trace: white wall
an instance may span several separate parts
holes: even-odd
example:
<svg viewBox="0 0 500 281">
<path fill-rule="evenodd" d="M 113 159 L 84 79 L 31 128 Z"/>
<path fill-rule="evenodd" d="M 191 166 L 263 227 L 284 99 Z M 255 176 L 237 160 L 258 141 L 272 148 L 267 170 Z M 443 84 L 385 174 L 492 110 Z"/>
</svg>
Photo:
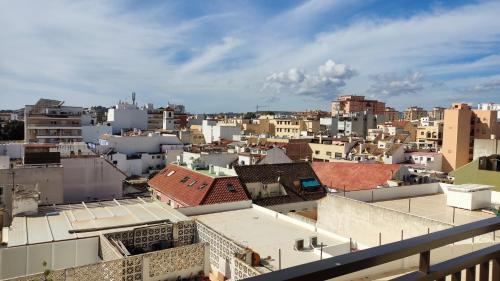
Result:
<svg viewBox="0 0 500 281">
<path fill-rule="evenodd" d="M 61 159 L 64 173 L 63 179 L 64 191 L 64 201 L 67 203 L 80 202 L 90 200 L 106 200 L 116 198 L 121 198 L 123 194 L 123 181 L 127 177 L 115 167 L 104 159 L 95 157 L 93 158 L 65 158 Z"/>
<path fill-rule="evenodd" d="M 98 143 L 100 137 L 104 134 L 112 134 L 112 128 L 111 126 L 101 125 L 96 125 L 94 126 L 82 126 L 82 132 L 83 142 Z"/>
<path fill-rule="evenodd" d="M 99 240 L 97 236 L 88 238 L 69 240 L 23 246 L 4 248 L 0 249 L 0 278 L 3 279 L 42 272 L 46 269 L 59 269 L 84 265 L 95 263 L 99 261 L 98 251 L 99 245 Z M 44 261 L 48 264 L 45 268 L 43 265 Z"/>
<path fill-rule="evenodd" d="M 345 237 L 350 237 L 362 244 L 369 246 L 377 246 L 379 243 L 379 235 L 381 232 L 382 240 L 382 244 L 398 241 L 401 239 L 401 231 L 403 231 L 403 237 L 408 238 L 417 236 L 427 234 L 429 230 L 433 232 L 453 227 L 453 225 L 414 215 L 370 204 L 339 196 L 330 195 L 318 201 L 318 217 L 317 226 Z"/>
<path fill-rule="evenodd" d="M 111 154 L 108 159 L 119 169 L 124 172 L 127 176 L 136 175 L 141 175 L 143 174 L 143 170 L 142 159 L 127 159 L 127 155 L 126 154 L 118 153 L 114 153 L 116 154 Z"/>
<path fill-rule="evenodd" d="M 147 111 L 142 109 L 134 108 L 125 108 L 121 109 L 111 108 L 108 111 L 108 117 L 107 121 L 110 122 L 113 128 L 113 133 L 115 134 L 120 133 L 122 129 L 138 129 L 145 130 L 147 129 L 148 121 Z"/>
<path fill-rule="evenodd" d="M 251 199 L 246 201 L 238 201 L 225 203 L 205 205 L 201 205 L 192 207 L 183 207 L 175 210 L 187 216 L 194 216 L 213 213 L 244 209 L 252 207 L 252 203 Z"/>
<path fill-rule="evenodd" d="M 231 153 L 219 153 L 203 154 L 199 153 L 183 152 L 182 155 L 182 159 L 184 163 L 189 164 L 195 163 L 198 159 L 198 162 L 207 166 L 212 165 L 222 167 L 226 167 L 227 165 L 231 165 L 234 161 L 238 159 L 238 155 Z"/>
<path fill-rule="evenodd" d="M 406 186 L 390 187 L 379 188 L 367 190 L 351 191 L 345 193 L 345 197 L 365 202 L 380 201 L 419 196 L 435 194 L 442 192 L 438 183 L 430 183 L 428 184 L 410 185 Z M 339 192 L 338 195 L 344 196 L 344 192 Z"/>
<path fill-rule="evenodd" d="M 241 135 L 241 128 L 236 125 L 225 125 L 217 124 L 217 122 L 212 120 L 203 120 L 202 127 L 202 132 L 204 136 L 206 143 L 210 143 L 218 141 L 221 139 L 232 140 L 234 135 Z"/>
<path fill-rule="evenodd" d="M 128 155 L 138 153 L 157 153 L 161 152 L 162 145 L 170 145 L 179 146 L 182 150 L 182 144 L 178 138 L 174 135 L 163 135 L 153 134 L 149 136 L 108 136 L 107 139 L 101 139 L 100 144 L 106 147 L 113 148 L 117 152 L 123 153 Z"/>
</svg>

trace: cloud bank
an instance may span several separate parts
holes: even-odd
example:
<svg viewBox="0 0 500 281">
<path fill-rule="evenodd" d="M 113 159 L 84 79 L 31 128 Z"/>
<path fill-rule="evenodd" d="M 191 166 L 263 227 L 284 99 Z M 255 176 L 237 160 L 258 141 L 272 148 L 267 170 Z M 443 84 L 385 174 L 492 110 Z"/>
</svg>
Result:
<svg viewBox="0 0 500 281">
<path fill-rule="evenodd" d="M 284 72 L 273 73 L 267 77 L 264 85 L 261 91 L 270 94 L 273 99 L 278 98 L 280 94 L 288 95 L 292 94 L 327 100 L 333 99 L 346 84 L 346 80 L 348 80 L 355 76 L 357 72 L 349 66 L 345 64 L 340 64 L 330 59 L 318 67 L 317 72 L 307 73 L 303 69 L 292 68 Z"/>
</svg>

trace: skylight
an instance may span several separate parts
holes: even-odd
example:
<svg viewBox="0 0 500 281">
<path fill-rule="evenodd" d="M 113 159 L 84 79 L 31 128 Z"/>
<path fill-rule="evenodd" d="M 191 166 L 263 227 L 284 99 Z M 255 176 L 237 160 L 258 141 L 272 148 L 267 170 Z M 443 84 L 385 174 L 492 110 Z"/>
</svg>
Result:
<svg viewBox="0 0 500 281">
<path fill-rule="evenodd" d="M 232 183 L 228 183 L 227 186 L 228 191 L 233 192 L 237 191 L 236 190 L 233 184 Z"/>
<path fill-rule="evenodd" d="M 168 177 L 172 176 L 175 172 L 176 171 L 171 171 L 167 174 L 167 178 Z"/>
<path fill-rule="evenodd" d="M 190 178 L 191 177 L 186 176 L 179 181 L 182 183 L 183 183 L 187 182 Z"/>
<path fill-rule="evenodd" d="M 209 185 L 205 183 L 204 183 L 199 187 L 197 188 L 200 190 L 201 190 Z"/>
<path fill-rule="evenodd" d="M 194 181 L 187 185 L 190 187 L 194 185 L 198 182 L 198 180 L 194 180 Z"/>
</svg>

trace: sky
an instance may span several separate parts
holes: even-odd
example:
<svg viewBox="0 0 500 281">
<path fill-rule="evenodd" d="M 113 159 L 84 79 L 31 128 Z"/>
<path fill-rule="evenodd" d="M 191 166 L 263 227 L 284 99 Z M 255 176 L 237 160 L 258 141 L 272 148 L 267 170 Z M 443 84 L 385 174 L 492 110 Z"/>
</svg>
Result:
<svg viewBox="0 0 500 281">
<path fill-rule="evenodd" d="M 266 110 L 282 110 L 329 109 L 331 101 L 344 94 L 362 95 L 381 100 L 400 110 L 413 105 L 429 108 L 436 106 L 449 106 L 453 102 L 466 102 L 474 105 L 480 102 L 500 102 L 500 1 L 431 1 L 317 0 L 303 1 L 289 0 L 159 1 L 46 1 L 0 0 L 0 109 L 16 109 L 35 102 L 41 97 L 63 100 L 71 106 L 112 105 L 121 100 L 130 100 L 131 92 L 136 92 L 138 104 L 154 103 L 155 107 L 165 106 L 168 102 L 184 104 L 190 113 L 254 111 L 257 104 Z"/>
</svg>

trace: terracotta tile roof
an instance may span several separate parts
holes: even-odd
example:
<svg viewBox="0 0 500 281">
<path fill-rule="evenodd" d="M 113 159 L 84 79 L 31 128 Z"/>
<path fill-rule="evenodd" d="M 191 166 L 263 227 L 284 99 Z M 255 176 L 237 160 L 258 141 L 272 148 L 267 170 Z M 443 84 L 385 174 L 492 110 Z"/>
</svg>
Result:
<svg viewBox="0 0 500 281">
<path fill-rule="evenodd" d="M 250 199 L 244 187 L 237 177 L 212 177 L 208 175 L 179 166 L 170 164 L 147 182 L 150 187 L 163 194 L 186 206 L 193 206 L 245 200 L 250 200 Z"/>
<path fill-rule="evenodd" d="M 242 166 L 235 166 L 234 168 L 241 181 L 245 184 L 259 182 L 264 184 L 275 183 L 278 181 L 282 184 L 286 191 L 287 195 L 274 197 L 263 198 L 254 200 L 254 203 L 264 206 L 321 199 L 327 194 L 323 186 L 316 190 L 308 191 L 301 188 L 300 183 L 301 179 L 313 178 L 319 181 L 319 179 L 314 172 L 309 163 L 305 162 L 299 163 L 267 164 Z"/>
<path fill-rule="evenodd" d="M 398 164 L 377 164 L 355 163 L 344 163 L 322 162 L 312 162 L 312 168 L 318 176 L 323 185 L 340 190 L 352 191 L 354 190 L 373 189 L 380 185 L 384 184 L 389 180 L 401 169 L 402 165 Z"/>
<path fill-rule="evenodd" d="M 303 143 L 297 142 L 295 143 L 287 143 L 285 147 L 287 156 L 294 161 L 304 161 L 305 158 L 311 159 L 312 155 L 312 151 L 308 143 L 302 142 Z"/>
</svg>

